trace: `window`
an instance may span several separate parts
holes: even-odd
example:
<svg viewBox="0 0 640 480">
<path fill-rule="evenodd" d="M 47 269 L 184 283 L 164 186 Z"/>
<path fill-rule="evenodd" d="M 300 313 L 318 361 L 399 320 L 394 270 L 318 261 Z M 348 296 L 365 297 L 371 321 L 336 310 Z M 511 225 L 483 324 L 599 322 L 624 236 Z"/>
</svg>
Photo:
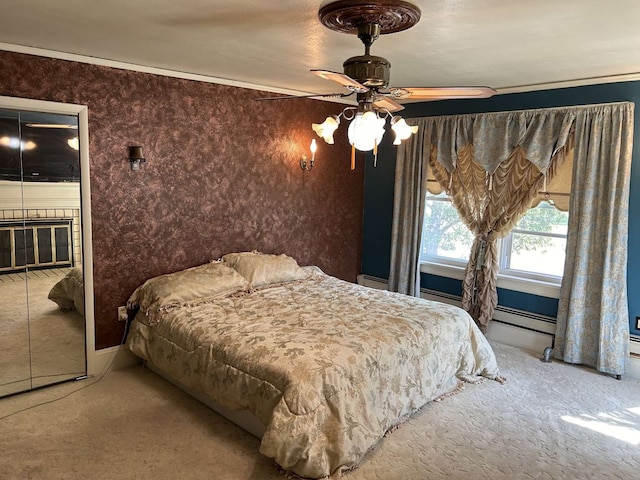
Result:
<svg viewBox="0 0 640 480">
<path fill-rule="evenodd" d="M 545 280 L 549 277 L 561 278 L 563 274 L 568 224 L 568 212 L 563 212 L 546 202 L 540 202 L 537 207 L 530 209 L 511 232 L 501 241 L 500 256 L 500 269 L 510 273 L 535 279 Z"/>
<path fill-rule="evenodd" d="M 428 195 L 426 201 L 420 259 L 421 262 L 435 261 L 441 263 L 466 264 L 473 240 L 473 235 L 463 223 L 445 192 L 436 195 Z"/>
<path fill-rule="evenodd" d="M 573 149 L 570 149 L 550 180 L 545 182 L 538 198 L 534 200 L 533 206 L 505 238 L 498 241 L 498 258 L 500 269 L 497 282 L 499 287 L 554 298 L 558 298 L 564 267 L 573 163 Z M 473 240 L 473 236 L 462 222 L 457 212 L 430 169 L 428 180 L 429 184 L 426 198 L 422 242 L 420 253 L 421 271 L 448 278 L 463 279 Z"/>
<path fill-rule="evenodd" d="M 498 241 L 500 275 L 527 281 L 546 282 L 559 285 L 563 274 L 568 223 L 568 212 L 560 211 L 546 201 L 542 201 L 536 206 L 528 211 L 508 236 Z M 436 195 L 428 194 L 426 200 L 420 260 L 422 264 L 433 264 L 461 269 L 466 265 L 473 240 L 473 236 L 461 220 L 445 192 Z M 443 273 L 426 268 L 432 273 Z"/>
</svg>

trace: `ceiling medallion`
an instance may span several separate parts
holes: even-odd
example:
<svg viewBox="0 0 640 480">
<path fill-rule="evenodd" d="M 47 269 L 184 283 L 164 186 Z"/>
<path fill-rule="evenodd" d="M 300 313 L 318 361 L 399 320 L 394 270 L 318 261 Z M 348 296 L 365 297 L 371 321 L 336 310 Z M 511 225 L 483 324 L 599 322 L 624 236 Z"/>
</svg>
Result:
<svg viewBox="0 0 640 480">
<path fill-rule="evenodd" d="M 380 28 L 380 34 L 394 33 L 408 29 L 419 21 L 421 13 L 418 7 L 406 1 L 400 0 L 380 0 L 376 1 L 366 0 L 339 0 L 326 5 L 319 10 L 319 18 L 322 24 L 332 30 L 344 33 L 358 34 L 358 26 L 365 24 L 378 24 Z"/>
</svg>

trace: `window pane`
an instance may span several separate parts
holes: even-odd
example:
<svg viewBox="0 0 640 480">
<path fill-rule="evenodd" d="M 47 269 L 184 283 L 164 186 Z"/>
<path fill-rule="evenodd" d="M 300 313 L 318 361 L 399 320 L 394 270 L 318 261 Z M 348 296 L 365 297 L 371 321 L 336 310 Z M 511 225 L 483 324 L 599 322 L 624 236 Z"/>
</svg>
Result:
<svg viewBox="0 0 640 480">
<path fill-rule="evenodd" d="M 566 243 L 566 236 L 568 228 L 568 212 L 563 212 L 546 202 L 541 202 L 536 208 L 530 209 L 514 229 L 511 234 L 511 242 L 506 244 L 511 246 L 511 251 L 506 253 L 509 257 L 506 266 L 511 270 L 516 270 L 524 272 L 562 277 L 564 267 Z"/>
<path fill-rule="evenodd" d="M 568 224 L 568 212 L 559 211 L 547 202 L 541 202 L 537 207 L 529 210 L 516 226 L 514 230 L 525 230 L 535 232 L 561 234 L 566 236 Z"/>
<path fill-rule="evenodd" d="M 12 267 L 11 258 L 11 232 L 8 228 L 4 230 L 0 230 L 0 267 Z"/>
<path fill-rule="evenodd" d="M 426 202 L 421 250 L 421 260 L 426 260 L 427 257 L 441 257 L 466 262 L 470 252 L 473 236 L 460 219 L 455 209 L 444 194 L 442 199 L 428 198 Z"/>
<path fill-rule="evenodd" d="M 51 263 L 53 260 L 52 253 L 51 230 L 50 226 L 43 228 L 37 228 L 38 253 L 38 257 L 39 263 Z"/>
<path fill-rule="evenodd" d="M 542 274 L 562 277 L 564 268 L 566 244 L 566 238 L 558 238 L 527 234 L 515 233 L 514 231 L 513 235 L 510 265 L 511 269 Z"/>
<path fill-rule="evenodd" d="M 66 227 L 56 227 L 55 230 L 56 252 L 56 261 L 61 262 L 70 261 L 69 252 L 69 228 L 65 226 Z"/>
</svg>

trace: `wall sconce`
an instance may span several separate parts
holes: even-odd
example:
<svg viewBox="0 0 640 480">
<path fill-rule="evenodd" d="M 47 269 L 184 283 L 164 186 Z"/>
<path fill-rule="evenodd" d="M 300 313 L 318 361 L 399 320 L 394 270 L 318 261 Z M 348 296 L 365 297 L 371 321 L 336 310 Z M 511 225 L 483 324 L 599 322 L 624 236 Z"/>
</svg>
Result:
<svg viewBox="0 0 640 480">
<path fill-rule="evenodd" d="M 143 156 L 142 151 L 142 146 L 129 146 L 129 158 L 131 166 L 131 171 L 136 171 L 140 170 L 141 163 L 147 162 Z"/>
<path fill-rule="evenodd" d="M 310 160 L 308 162 L 306 154 L 300 158 L 300 166 L 303 170 L 307 171 L 311 171 L 314 165 L 315 159 L 315 154 L 317 147 L 316 140 L 312 139 L 310 146 L 310 150 L 312 155 Z"/>
</svg>

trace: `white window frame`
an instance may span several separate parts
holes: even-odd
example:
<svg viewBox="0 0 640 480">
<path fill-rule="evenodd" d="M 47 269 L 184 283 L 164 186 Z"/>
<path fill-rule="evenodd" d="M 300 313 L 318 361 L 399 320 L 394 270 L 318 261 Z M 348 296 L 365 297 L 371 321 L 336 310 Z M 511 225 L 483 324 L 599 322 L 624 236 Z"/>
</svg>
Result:
<svg viewBox="0 0 640 480">
<path fill-rule="evenodd" d="M 544 232 L 538 232 L 529 230 L 514 228 L 508 235 L 501 239 L 499 250 L 499 259 L 500 269 L 504 274 L 523 278 L 528 280 L 545 282 L 560 285 L 562 280 L 562 276 L 551 275 L 547 274 L 525 271 L 517 269 L 511 269 L 510 264 L 512 251 L 511 247 L 513 239 L 513 233 L 519 233 L 527 235 L 534 235 L 544 237 L 563 239 L 566 241 L 568 235 L 564 234 Z"/>
<path fill-rule="evenodd" d="M 501 267 L 497 279 L 497 287 L 510 290 L 542 296 L 552 298 L 559 298 L 560 286 L 563 277 L 529 272 Z M 441 257 L 430 256 L 420 262 L 420 272 L 455 279 L 463 280 L 467 262 Z M 498 241 L 498 252 L 500 265 L 504 265 L 510 254 L 510 249 L 504 247 L 511 245 L 512 237 L 511 233 Z M 536 232 L 518 229 L 513 229 L 518 233 L 532 234 L 566 239 L 566 235 Z M 428 194 L 426 200 L 432 196 Z"/>
</svg>

